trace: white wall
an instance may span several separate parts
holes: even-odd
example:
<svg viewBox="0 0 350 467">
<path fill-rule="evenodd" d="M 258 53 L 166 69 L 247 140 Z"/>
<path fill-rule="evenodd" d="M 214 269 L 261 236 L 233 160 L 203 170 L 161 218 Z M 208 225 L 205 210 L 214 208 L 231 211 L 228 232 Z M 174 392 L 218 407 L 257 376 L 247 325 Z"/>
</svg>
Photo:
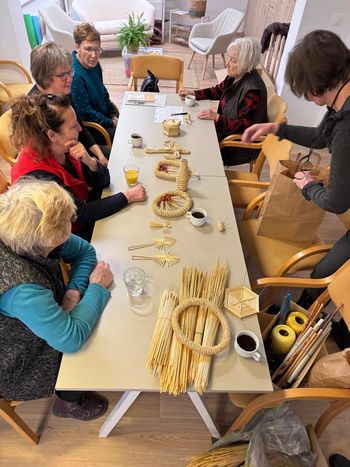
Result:
<svg viewBox="0 0 350 467">
<path fill-rule="evenodd" d="M 309 126 L 317 125 L 327 109 L 321 108 L 312 103 L 308 102 L 303 99 L 299 99 L 292 94 L 288 85 L 284 83 L 284 76 L 288 55 L 296 43 L 300 40 L 309 32 L 316 29 L 323 29 L 330 30 L 339 35 L 348 46 L 350 42 L 349 26 L 350 22 L 350 0 L 297 0 L 290 28 L 276 81 L 276 88 L 278 93 L 285 98 L 288 104 L 287 116 L 288 120 L 291 124 L 295 124 Z"/>
</svg>

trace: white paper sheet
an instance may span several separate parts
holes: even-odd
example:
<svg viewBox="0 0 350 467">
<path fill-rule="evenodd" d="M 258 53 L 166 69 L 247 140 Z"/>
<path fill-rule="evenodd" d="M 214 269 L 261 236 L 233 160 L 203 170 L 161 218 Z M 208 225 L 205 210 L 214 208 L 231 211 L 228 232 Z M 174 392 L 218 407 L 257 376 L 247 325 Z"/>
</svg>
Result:
<svg viewBox="0 0 350 467">
<path fill-rule="evenodd" d="M 138 105 L 158 107 L 164 107 L 166 103 L 166 94 L 154 93 L 132 92 L 128 92 L 124 94 L 123 105 Z"/>
<path fill-rule="evenodd" d="M 157 107 L 155 110 L 154 122 L 157 123 L 161 123 L 164 121 L 162 120 L 171 119 L 177 119 L 181 121 L 183 124 L 183 121 L 184 115 L 173 115 L 171 114 L 183 113 L 184 111 L 184 107 L 182 106 L 167 106 L 163 107 Z"/>
</svg>

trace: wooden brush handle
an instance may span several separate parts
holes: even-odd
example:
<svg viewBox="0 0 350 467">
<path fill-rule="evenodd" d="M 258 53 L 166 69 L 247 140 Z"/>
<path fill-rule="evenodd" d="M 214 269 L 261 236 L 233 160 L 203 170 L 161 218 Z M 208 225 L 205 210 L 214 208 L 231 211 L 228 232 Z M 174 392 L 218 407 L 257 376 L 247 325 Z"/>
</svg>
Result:
<svg viewBox="0 0 350 467">
<path fill-rule="evenodd" d="M 133 255 L 132 258 L 132 260 L 152 260 L 155 259 L 151 256 L 145 256 L 137 255 Z"/>
<path fill-rule="evenodd" d="M 128 251 L 132 251 L 138 249 L 144 248 L 146 247 L 153 246 L 153 243 L 148 243 L 146 244 L 142 244 L 131 246 L 128 247 Z"/>
</svg>

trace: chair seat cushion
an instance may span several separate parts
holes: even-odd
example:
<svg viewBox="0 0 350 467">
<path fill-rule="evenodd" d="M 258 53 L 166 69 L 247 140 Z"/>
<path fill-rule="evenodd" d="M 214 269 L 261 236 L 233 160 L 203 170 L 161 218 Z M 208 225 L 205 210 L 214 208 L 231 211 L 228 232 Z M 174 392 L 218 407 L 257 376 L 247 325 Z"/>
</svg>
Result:
<svg viewBox="0 0 350 467">
<path fill-rule="evenodd" d="M 237 186 L 229 184 L 229 188 L 231 196 L 232 203 L 234 207 L 239 208 L 245 208 L 253 199 L 264 191 L 266 191 L 266 188 L 257 188 L 241 186 Z M 237 180 L 258 181 L 258 177 L 256 174 L 248 172 L 244 172 L 229 170 L 225 170 L 226 175 L 228 182 L 231 180 Z"/>
<path fill-rule="evenodd" d="M 209 51 L 208 50 L 211 45 L 213 41 L 213 39 L 209 38 L 196 37 L 191 39 L 191 45 L 203 52 Z"/>
<path fill-rule="evenodd" d="M 257 219 L 253 219 L 242 220 L 238 227 L 241 242 L 244 246 L 246 251 L 253 260 L 262 276 L 266 277 L 276 276 L 279 270 L 286 260 L 300 251 L 309 247 L 324 244 L 318 237 L 313 244 L 307 243 L 290 243 L 270 238 L 257 235 L 258 225 Z M 319 254 L 306 259 L 300 262 L 296 268 L 292 268 L 288 274 L 294 274 L 296 271 L 313 269 L 314 265 L 321 260 L 324 254 Z"/>
</svg>

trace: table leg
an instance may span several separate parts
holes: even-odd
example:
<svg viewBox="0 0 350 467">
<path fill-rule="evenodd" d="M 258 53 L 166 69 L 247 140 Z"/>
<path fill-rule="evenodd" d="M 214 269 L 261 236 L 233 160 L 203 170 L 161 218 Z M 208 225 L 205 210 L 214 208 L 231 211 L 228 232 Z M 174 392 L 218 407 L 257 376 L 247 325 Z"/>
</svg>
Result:
<svg viewBox="0 0 350 467">
<path fill-rule="evenodd" d="M 104 423 L 100 429 L 99 434 L 99 438 L 106 438 L 116 425 L 123 416 L 128 409 L 133 403 L 141 392 L 142 391 L 125 391 L 120 399 Z"/>
<path fill-rule="evenodd" d="M 218 440 L 221 436 L 215 424 L 211 418 L 210 415 L 201 398 L 197 392 L 192 392 L 188 391 L 187 393 L 197 410 L 205 424 L 210 432 L 212 437 Z"/>
</svg>

